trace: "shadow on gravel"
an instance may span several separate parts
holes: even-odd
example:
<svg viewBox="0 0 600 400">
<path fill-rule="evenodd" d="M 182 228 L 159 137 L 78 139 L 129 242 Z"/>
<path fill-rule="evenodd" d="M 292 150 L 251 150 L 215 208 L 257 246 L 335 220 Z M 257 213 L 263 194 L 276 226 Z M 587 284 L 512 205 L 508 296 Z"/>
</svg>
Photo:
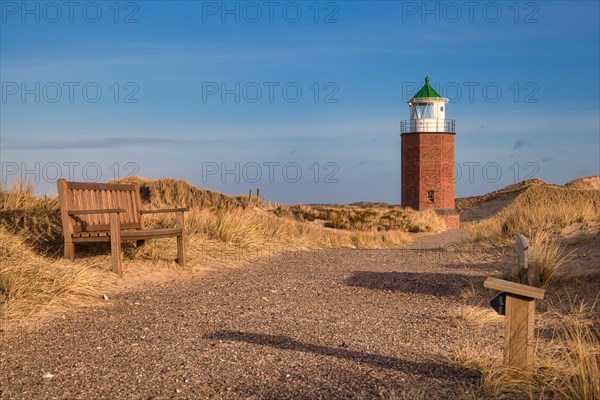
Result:
<svg viewBox="0 0 600 400">
<path fill-rule="evenodd" d="M 463 288 L 468 288 L 472 285 L 477 286 L 481 286 L 486 277 L 484 276 L 471 276 L 462 274 L 448 273 L 427 273 L 405 272 L 384 272 L 362 271 L 355 271 L 352 276 L 345 281 L 348 286 L 379 290 L 396 291 L 418 294 L 425 294 L 437 296 L 457 296 Z"/>
<path fill-rule="evenodd" d="M 414 361 L 351 350 L 341 347 L 332 347 L 300 342 L 286 336 L 234 331 L 220 331 L 210 334 L 203 335 L 203 339 L 221 340 L 242 342 L 285 350 L 290 350 L 350 360 L 380 368 L 391 369 L 407 373 L 433 377 L 448 380 L 454 380 L 458 378 L 467 379 L 475 379 L 479 377 L 479 371 L 429 361 L 419 362 Z"/>
</svg>

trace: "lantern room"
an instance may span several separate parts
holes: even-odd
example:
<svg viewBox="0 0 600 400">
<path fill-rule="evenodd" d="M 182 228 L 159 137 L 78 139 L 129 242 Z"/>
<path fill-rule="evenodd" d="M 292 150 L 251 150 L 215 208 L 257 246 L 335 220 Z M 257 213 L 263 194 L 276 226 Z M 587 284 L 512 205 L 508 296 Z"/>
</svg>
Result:
<svg viewBox="0 0 600 400">
<path fill-rule="evenodd" d="M 427 75 L 425 79 L 425 85 L 408 102 L 410 113 L 410 120 L 402 121 L 401 129 L 402 133 L 419 132 L 445 132 L 454 133 L 454 120 L 445 120 L 446 110 L 446 106 L 448 99 L 441 96 L 436 92 L 430 84 L 430 79 Z"/>
</svg>

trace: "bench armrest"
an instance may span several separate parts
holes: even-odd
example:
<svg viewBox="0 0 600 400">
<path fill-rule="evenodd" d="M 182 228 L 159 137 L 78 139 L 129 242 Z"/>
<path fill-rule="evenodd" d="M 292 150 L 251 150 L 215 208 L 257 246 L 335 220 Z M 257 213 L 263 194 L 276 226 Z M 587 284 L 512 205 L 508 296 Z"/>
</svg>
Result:
<svg viewBox="0 0 600 400">
<path fill-rule="evenodd" d="M 151 210 L 140 210 L 140 213 L 145 214 L 160 213 L 179 212 L 185 212 L 189 210 L 188 208 L 173 208 L 169 209 Z"/>
<path fill-rule="evenodd" d="M 89 214 L 93 214 L 114 213 L 124 213 L 126 209 L 100 209 L 96 210 L 71 210 L 67 212 L 70 216 L 76 215 Z"/>
</svg>

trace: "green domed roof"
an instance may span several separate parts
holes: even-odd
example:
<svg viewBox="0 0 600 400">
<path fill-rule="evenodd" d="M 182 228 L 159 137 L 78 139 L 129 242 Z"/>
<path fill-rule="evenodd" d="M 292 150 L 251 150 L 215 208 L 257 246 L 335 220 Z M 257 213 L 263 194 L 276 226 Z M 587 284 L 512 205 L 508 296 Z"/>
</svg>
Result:
<svg viewBox="0 0 600 400">
<path fill-rule="evenodd" d="M 413 98 L 413 99 L 428 98 L 442 98 L 433 88 L 430 84 L 430 80 L 429 76 L 425 76 L 425 84 Z"/>
</svg>

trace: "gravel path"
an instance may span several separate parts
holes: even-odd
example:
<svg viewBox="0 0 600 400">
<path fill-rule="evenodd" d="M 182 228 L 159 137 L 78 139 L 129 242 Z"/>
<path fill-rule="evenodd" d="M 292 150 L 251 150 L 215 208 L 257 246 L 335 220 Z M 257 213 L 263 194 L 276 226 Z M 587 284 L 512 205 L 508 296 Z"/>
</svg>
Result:
<svg viewBox="0 0 600 400">
<path fill-rule="evenodd" d="M 443 360 L 442 354 L 459 348 L 467 335 L 486 338 L 485 328 L 465 328 L 445 318 L 449 310 L 459 305 L 459 291 L 472 285 L 479 286 L 492 267 L 484 263 L 465 267 L 463 254 L 428 249 L 420 250 L 397 249 L 393 250 L 330 250 L 289 253 L 250 265 L 211 272 L 206 276 L 148 287 L 111 298 L 108 306 L 74 312 L 27 332 L 6 332 L 0 347 L 0 398 L 47 399 L 94 399 L 239 398 L 293 399 L 452 398 L 461 384 L 472 383 L 479 375 L 474 371 L 453 366 Z"/>
</svg>

